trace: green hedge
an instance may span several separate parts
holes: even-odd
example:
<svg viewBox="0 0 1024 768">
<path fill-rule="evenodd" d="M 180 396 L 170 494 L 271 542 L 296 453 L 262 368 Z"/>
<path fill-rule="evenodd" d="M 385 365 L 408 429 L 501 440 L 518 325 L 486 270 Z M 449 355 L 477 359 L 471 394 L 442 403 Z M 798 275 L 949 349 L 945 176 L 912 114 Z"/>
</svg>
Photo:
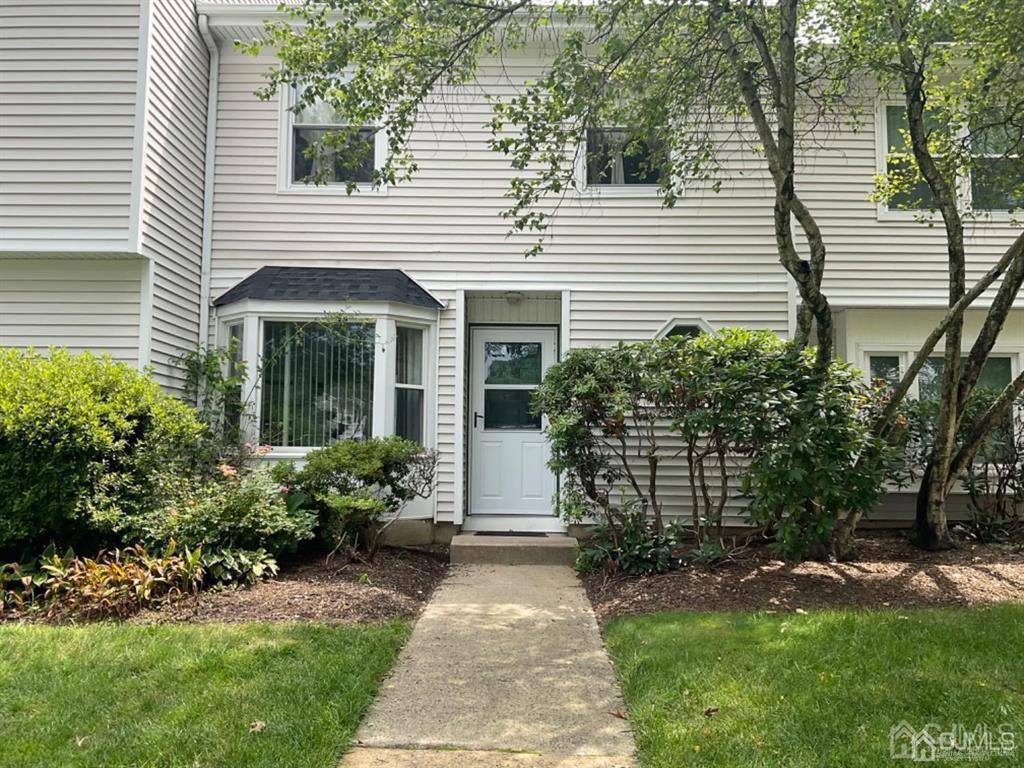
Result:
<svg viewBox="0 0 1024 768">
<path fill-rule="evenodd" d="M 0 551 L 39 546 L 54 541 L 62 546 L 101 540 L 125 518 L 157 507 L 175 485 L 190 475 L 197 458 L 194 452 L 205 429 L 191 408 L 163 392 L 149 376 L 111 359 L 86 353 L 73 355 L 62 349 L 51 349 L 47 355 L 4 348 L 0 353 Z"/>
</svg>

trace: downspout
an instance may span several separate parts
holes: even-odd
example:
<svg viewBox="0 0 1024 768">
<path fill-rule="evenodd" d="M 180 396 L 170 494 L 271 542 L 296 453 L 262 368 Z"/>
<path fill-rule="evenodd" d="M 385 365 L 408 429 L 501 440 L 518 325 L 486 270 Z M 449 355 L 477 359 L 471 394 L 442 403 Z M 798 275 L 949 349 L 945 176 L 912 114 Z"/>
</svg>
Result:
<svg viewBox="0 0 1024 768">
<path fill-rule="evenodd" d="M 210 281 L 212 254 L 212 223 L 214 184 L 215 149 L 218 97 L 219 61 L 219 49 L 209 29 L 208 18 L 204 13 L 198 16 L 198 28 L 209 53 L 209 64 L 206 132 L 204 156 L 204 180 L 201 253 L 199 325 L 199 345 L 205 349 L 209 341 L 210 321 Z"/>
</svg>

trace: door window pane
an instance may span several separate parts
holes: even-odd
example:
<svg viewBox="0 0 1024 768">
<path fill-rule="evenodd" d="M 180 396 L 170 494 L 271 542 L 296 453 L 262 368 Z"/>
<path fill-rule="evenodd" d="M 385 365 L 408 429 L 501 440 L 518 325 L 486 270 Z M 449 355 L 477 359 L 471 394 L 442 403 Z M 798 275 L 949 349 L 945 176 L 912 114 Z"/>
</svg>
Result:
<svg viewBox="0 0 1024 768">
<path fill-rule="evenodd" d="M 403 438 L 422 445 L 423 441 L 423 417 L 424 405 L 422 389 L 404 388 L 397 388 L 396 393 L 396 419 L 395 434 Z"/>
<path fill-rule="evenodd" d="M 374 367 L 374 326 L 365 324 L 349 324 L 341 331 L 314 323 L 266 321 L 264 325 L 261 425 L 261 442 L 276 446 L 322 446 L 338 440 L 350 438 L 364 439 L 371 434 Z"/>
<path fill-rule="evenodd" d="M 423 330 L 404 327 L 398 327 L 396 339 L 396 380 L 398 384 L 423 385 Z"/>
<path fill-rule="evenodd" d="M 542 359 L 541 342 L 484 342 L 484 383 L 489 384 L 538 385 L 541 381 Z"/>
<path fill-rule="evenodd" d="M 900 360 L 898 356 L 873 356 L 869 357 L 870 373 L 870 377 L 873 381 L 878 380 L 884 381 L 889 387 L 894 387 L 900 382 Z"/>
<path fill-rule="evenodd" d="M 530 413 L 530 405 L 533 393 L 533 389 L 518 389 L 514 390 L 500 389 L 487 389 L 484 393 L 484 429 L 524 429 L 539 430 L 541 426 L 541 416 Z"/>
</svg>

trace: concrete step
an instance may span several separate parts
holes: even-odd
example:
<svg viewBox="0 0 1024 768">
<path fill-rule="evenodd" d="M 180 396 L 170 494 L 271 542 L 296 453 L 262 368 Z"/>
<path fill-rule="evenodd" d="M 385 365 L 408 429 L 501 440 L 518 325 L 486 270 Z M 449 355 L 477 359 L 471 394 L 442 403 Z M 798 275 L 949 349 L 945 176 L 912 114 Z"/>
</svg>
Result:
<svg viewBox="0 0 1024 768">
<path fill-rule="evenodd" d="M 544 565 L 573 565 L 577 544 L 576 538 L 563 535 L 533 536 L 499 535 L 478 535 L 463 533 L 453 537 L 450 547 L 450 560 L 452 564 Z"/>
</svg>

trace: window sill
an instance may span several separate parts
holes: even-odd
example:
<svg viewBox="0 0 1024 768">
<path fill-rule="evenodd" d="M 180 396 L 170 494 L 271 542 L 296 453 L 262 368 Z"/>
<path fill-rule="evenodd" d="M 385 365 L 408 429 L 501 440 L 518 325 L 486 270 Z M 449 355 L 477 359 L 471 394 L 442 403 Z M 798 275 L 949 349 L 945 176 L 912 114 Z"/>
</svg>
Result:
<svg viewBox="0 0 1024 768">
<path fill-rule="evenodd" d="M 579 189 L 578 194 L 583 197 L 606 199 L 655 199 L 660 201 L 660 187 L 656 185 L 588 185 Z"/>
<path fill-rule="evenodd" d="M 905 222 L 925 224 L 941 224 L 942 220 L 941 214 L 938 211 L 934 212 L 924 210 L 920 211 L 897 209 L 890 209 L 884 206 L 878 206 L 877 211 L 877 220 L 881 222 Z"/>
<path fill-rule="evenodd" d="M 941 213 L 928 211 L 916 211 L 896 209 L 890 209 L 880 206 L 877 211 L 877 220 L 881 222 L 908 222 L 929 225 L 940 225 L 942 221 Z M 983 211 L 961 211 L 961 216 L 965 224 L 994 225 L 1024 222 L 1024 211 L 1013 214 L 1006 211 Z"/>
<path fill-rule="evenodd" d="M 308 196 L 347 197 L 363 196 L 376 197 L 386 197 L 388 193 L 388 185 L 383 185 L 375 187 L 370 184 L 359 184 L 350 195 L 345 186 L 334 184 L 320 185 L 286 184 L 279 185 L 277 190 L 278 194 Z"/>
</svg>

